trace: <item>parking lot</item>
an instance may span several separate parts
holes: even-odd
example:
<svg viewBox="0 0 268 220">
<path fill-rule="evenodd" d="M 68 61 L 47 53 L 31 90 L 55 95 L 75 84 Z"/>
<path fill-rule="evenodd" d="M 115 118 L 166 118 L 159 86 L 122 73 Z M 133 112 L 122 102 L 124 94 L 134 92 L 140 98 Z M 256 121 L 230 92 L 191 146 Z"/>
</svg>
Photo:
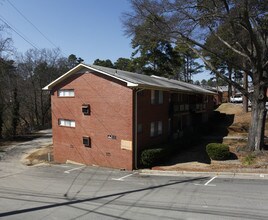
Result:
<svg viewBox="0 0 268 220">
<path fill-rule="evenodd" d="M 44 146 L 51 143 L 51 134 L 46 132 L 44 136 L 32 141 L 12 145 L 0 162 L 0 218 L 9 219 L 135 219 L 267 219 L 268 211 L 267 207 L 268 195 L 268 176 L 263 174 L 238 175 L 214 173 L 184 173 L 146 171 L 123 171 L 112 169 L 69 164 L 43 164 L 36 166 L 24 166 L 20 160 L 22 155 L 33 148 Z"/>
<path fill-rule="evenodd" d="M 1 163 L 0 190 L 0 217 L 7 219 L 118 219 L 266 219 L 268 213 L 266 201 L 268 201 L 267 182 L 266 178 L 251 179 L 225 178 L 217 176 L 201 175 L 194 175 L 188 176 L 184 174 L 171 176 L 142 174 L 138 172 L 129 172 L 102 168 L 71 165 L 54 165 L 27 167 L 15 173 L 6 172 Z"/>
</svg>

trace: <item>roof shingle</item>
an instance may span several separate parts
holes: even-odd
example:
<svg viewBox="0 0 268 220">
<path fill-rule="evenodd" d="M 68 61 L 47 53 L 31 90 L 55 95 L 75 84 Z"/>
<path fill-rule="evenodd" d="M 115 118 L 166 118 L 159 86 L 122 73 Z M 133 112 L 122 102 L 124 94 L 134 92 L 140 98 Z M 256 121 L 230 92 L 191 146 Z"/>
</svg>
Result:
<svg viewBox="0 0 268 220">
<path fill-rule="evenodd" d="M 84 68 L 93 71 L 110 76 L 110 77 L 115 78 L 124 82 L 126 82 L 128 87 L 144 88 L 148 88 L 164 90 L 171 90 L 190 93 L 213 94 L 214 93 L 199 86 L 180 81 L 166 78 L 152 75 L 152 76 L 145 75 L 126 71 L 115 69 L 94 65 L 79 64 L 79 65 L 75 67 L 42 89 L 46 90 L 50 90 L 57 84 L 76 72 Z"/>
</svg>

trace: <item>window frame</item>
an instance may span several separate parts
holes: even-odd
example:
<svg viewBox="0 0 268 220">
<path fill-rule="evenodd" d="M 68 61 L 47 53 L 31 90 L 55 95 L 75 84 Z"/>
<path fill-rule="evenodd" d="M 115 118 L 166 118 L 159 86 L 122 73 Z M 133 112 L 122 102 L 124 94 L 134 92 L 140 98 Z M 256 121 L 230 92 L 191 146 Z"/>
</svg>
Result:
<svg viewBox="0 0 268 220">
<path fill-rule="evenodd" d="M 90 105 L 88 104 L 83 104 L 82 107 L 82 113 L 85 115 L 90 115 Z M 83 110 L 87 109 L 87 111 L 85 111 Z"/>
<path fill-rule="evenodd" d="M 83 143 L 84 147 L 91 148 L 92 147 L 91 142 L 91 138 L 88 136 L 83 136 L 82 139 L 82 145 Z"/>
<path fill-rule="evenodd" d="M 161 136 L 163 133 L 163 122 L 161 121 L 153 121 L 155 122 L 151 122 L 150 125 L 150 137 L 154 137 Z"/>
<path fill-rule="evenodd" d="M 143 132 L 143 127 L 141 123 L 140 122 L 137 126 L 137 133 L 139 134 Z"/>
<path fill-rule="evenodd" d="M 57 92 L 58 97 L 62 98 L 75 97 L 75 93 L 74 89 L 59 89 Z M 69 93 L 72 92 L 72 94 Z"/>
<path fill-rule="evenodd" d="M 164 100 L 164 94 L 162 90 L 151 90 L 151 104 L 163 104 Z"/>
<path fill-rule="evenodd" d="M 76 128 L 74 127 L 76 127 L 76 123 L 75 120 L 66 119 L 60 118 L 58 120 L 58 125 L 62 127 Z"/>
</svg>

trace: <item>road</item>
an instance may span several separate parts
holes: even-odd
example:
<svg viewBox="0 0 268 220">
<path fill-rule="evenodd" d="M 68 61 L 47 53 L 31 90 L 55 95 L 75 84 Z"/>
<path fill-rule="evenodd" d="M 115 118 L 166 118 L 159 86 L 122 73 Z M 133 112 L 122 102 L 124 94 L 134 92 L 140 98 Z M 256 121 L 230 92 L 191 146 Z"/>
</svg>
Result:
<svg viewBox="0 0 268 220">
<path fill-rule="evenodd" d="M 67 164 L 34 166 L 29 167 L 10 163 L 5 160 L 0 160 L 0 218 L 7 219 L 103 219 L 204 219 L 267 219 L 268 213 L 268 181 L 265 177 L 244 179 L 229 177 L 199 174 L 188 176 L 184 174 L 171 176 L 153 175 L 94 167 L 79 166 Z M 5 158 L 14 162 L 18 156 Z"/>
</svg>

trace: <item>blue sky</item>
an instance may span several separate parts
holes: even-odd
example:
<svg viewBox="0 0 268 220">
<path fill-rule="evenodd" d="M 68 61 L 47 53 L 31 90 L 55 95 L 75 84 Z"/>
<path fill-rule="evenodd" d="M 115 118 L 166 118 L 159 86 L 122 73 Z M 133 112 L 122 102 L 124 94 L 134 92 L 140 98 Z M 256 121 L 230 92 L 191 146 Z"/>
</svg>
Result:
<svg viewBox="0 0 268 220">
<path fill-rule="evenodd" d="M 65 56 L 73 54 L 83 58 L 87 63 L 91 63 L 96 59 L 110 59 L 115 62 L 119 57 L 130 57 L 133 50 L 130 44 L 131 40 L 124 35 L 121 19 L 122 12 L 129 10 L 129 2 L 126 0 L 0 0 L 0 15 L 13 27 L 21 33 L 33 44 L 39 48 L 53 48 L 54 46 L 47 40 L 12 7 L 9 3 L 10 2 L 25 16 L 49 39 L 57 46 L 61 49 Z M 28 49 L 33 48 L 32 46 L 15 33 L 10 30 L 15 46 L 19 52 L 24 52 Z"/>
<path fill-rule="evenodd" d="M 60 48 L 64 56 L 68 56 L 73 54 L 84 59 L 86 63 L 92 64 L 95 59 L 111 59 L 114 63 L 119 57 L 130 58 L 133 49 L 131 47 L 131 39 L 124 36 L 121 19 L 122 13 L 130 10 L 130 4 L 128 0 L 0 0 L 0 18 L 6 21 L 29 41 L 38 48 L 55 48 L 55 45 Z M 18 52 L 23 53 L 33 47 L 13 31 L 11 29 L 9 32 L 13 39 L 14 45 Z M 51 41 L 50 42 L 44 37 L 11 6 L 11 3 Z M 194 78 L 199 80 L 205 77 L 200 74 Z"/>
</svg>

